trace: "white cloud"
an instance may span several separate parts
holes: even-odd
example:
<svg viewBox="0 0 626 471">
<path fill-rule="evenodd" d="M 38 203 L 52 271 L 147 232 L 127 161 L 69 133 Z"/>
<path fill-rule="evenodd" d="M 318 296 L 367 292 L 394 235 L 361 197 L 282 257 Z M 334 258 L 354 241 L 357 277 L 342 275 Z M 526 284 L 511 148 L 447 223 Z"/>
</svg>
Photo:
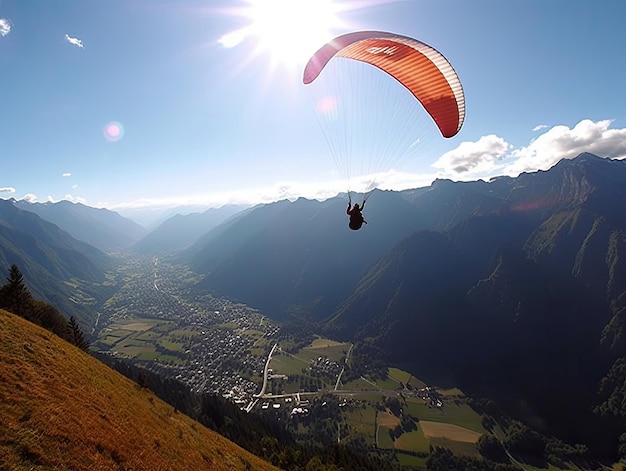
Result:
<svg viewBox="0 0 626 471">
<path fill-rule="evenodd" d="M 67 34 L 65 34 L 65 37 L 66 41 L 80 48 L 84 48 L 82 40 L 79 39 L 74 37 L 71 37 Z"/>
<path fill-rule="evenodd" d="M 12 25 L 8 18 L 0 18 L 0 36 L 2 37 L 7 36 L 10 32 L 12 28 Z"/>
<path fill-rule="evenodd" d="M 63 173 L 62 176 L 65 177 L 70 177 L 71 175 L 71 173 L 67 172 L 65 173 Z"/>
<path fill-rule="evenodd" d="M 436 161 L 431 165 L 432 167 L 442 169 L 444 174 L 449 175 L 467 174 L 473 175 L 493 172 L 503 167 L 501 161 L 507 154 L 512 146 L 502 138 L 495 135 L 482 136 L 477 142 L 464 141 L 457 148 L 445 153 Z"/>
<path fill-rule="evenodd" d="M 498 175 L 516 176 L 523 172 L 530 172 L 548 169 L 562 159 L 572 159 L 584 152 L 589 152 L 599 156 L 619 159 L 626 158 L 626 128 L 610 130 L 611 120 L 594 121 L 586 119 L 581 121 L 572 128 L 564 125 L 553 126 L 535 139 L 527 146 L 514 149 L 503 138 L 493 135 L 483 136 L 475 142 L 463 142 L 456 148 L 442 155 L 432 166 L 442 170 L 442 176 L 459 180 L 465 180 L 473 178 L 487 178 Z M 533 128 L 535 131 L 543 129 L 544 125 Z"/>
<path fill-rule="evenodd" d="M 534 127 L 533 127 L 532 131 L 536 131 L 535 132 L 549 127 L 550 126 L 543 124 L 541 124 Z"/>
<path fill-rule="evenodd" d="M 14 187 L 0 187 L 0 193 L 15 193 L 15 191 L 16 191 Z"/>
<path fill-rule="evenodd" d="M 601 157 L 620 158 L 626 157 L 626 128 L 618 129 L 608 129 L 613 121 L 609 120 L 594 121 L 586 119 L 581 121 L 572 128 L 562 125 L 554 126 L 531 142 L 528 146 L 514 150 L 511 154 L 516 160 L 505 169 L 505 173 L 513 176 L 523 172 L 548 169 L 562 159 L 571 159 L 584 152 L 590 152 Z"/>
<path fill-rule="evenodd" d="M 85 199 L 81 197 L 70 195 L 72 194 L 66 194 L 64 198 L 61 200 L 68 201 L 75 203 L 78 203 L 87 204 Z"/>
<path fill-rule="evenodd" d="M 38 199 L 36 195 L 32 194 L 26 194 L 20 199 L 30 203 L 34 203 L 37 202 Z"/>
</svg>

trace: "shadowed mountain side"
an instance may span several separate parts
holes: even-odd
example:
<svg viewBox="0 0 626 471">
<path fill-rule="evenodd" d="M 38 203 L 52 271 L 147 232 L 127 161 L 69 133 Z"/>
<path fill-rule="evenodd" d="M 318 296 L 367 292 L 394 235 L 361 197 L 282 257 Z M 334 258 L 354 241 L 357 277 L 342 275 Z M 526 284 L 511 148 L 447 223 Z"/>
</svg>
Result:
<svg viewBox="0 0 626 471">
<path fill-rule="evenodd" d="M 458 295 L 463 296 L 478 280 L 488 276 L 493 268 L 494 262 L 503 248 L 521 246 L 531 232 L 536 216 L 526 213 L 510 213 L 470 217 L 446 233 L 418 232 L 403 240 L 378 262 L 359 283 L 354 292 L 327 322 L 327 328 L 348 338 L 358 336 L 362 325 L 366 330 L 361 336 L 378 335 L 378 327 L 393 321 L 380 313 L 393 310 L 396 316 L 402 309 L 393 303 L 400 299 L 400 291 L 414 297 L 417 303 L 418 296 L 429 296 L 434 293 L 433 289 L 442 290 L 449 294 L 459 290 Z M 375 323 L 374 329 L 366 324 L 371 321 Z M 357 318 L 349 318 L 352 312 Z M 356 301 L 360 306 L 351 306 Z M 407 307 L 412 311 L 415 305 Z M 445 299 L 445 295 L 438 298 Z"/>
<path fill-rule="evenodd" d="M 521 175 L 517 178 L 502 177 L 489 182 L 454 182 L 438 179 L 431 187 L 400 192 L 376 191 L 368 201 L 364 213 L 367 223 L 360 231 L 347 230 L 344 199 L 335 198 L 322 202 L 300 199 L 292 203 L 286 201 L 260 206 L 240 214 L 202 237 L 184 253 L 184 258 L 199 273 L 207 276 L 198 288 L 218 293 L 264 309 L 273 317 L 281 318 L 289 313 L 302 312 L 316 319 L 328 316 L 349 296 L 359 280 L 375 262 L 401 240 L 417 230 L 447 231 L 467 223 L 475 216 L 490 216 L 495 218 L 486 238 L 470 241 L 482 245 L 504 233 L 516 242 L 508 244 L 520 248 L 526 243 L 526 251 L 532 259 L 547 259 L 560 250 L 566 252 L 571 267 L 590 268 L 577 273 L 588 284 L 595 283 L 605 291 L 607 279 L 617 279 L 607 271 L 599 277 L 595 265 L 604 263 L 593 248 L 598 236 L 588 238 L 596 219 L 604 239 L 618 240 L 615 230 L 624 225 L 626 210 L 616 203 L 626 192 L 620 181 L 626 181 L 626 164 L 582 153 L 577 159 L 563 161 L 548 171 Z M 579 234 L 569 234 L 566 223 L 559 229 L 559 221 L 569 218 L 580 226 Z M 569 240 L 555 251 L 556 242 L 564 237 Z M 466 243 L 455 238 L 455 243 L 468 247 Z M 509 223 L 515 224 L 515 231 L 507 229 Z M 562 262 L 562 256 L 553 259 Z"/>
<path fill-rule="evenodd" d="M 113 252 L 129 248 L 148 232 L 145 228 L 133 221 L 120 215 L 116 212 L 101 208 L 94 208 L 78 203 L 67 201 L 60 201 L 56 203 L 32 203 L 22 200 L 13 203 L 21 209 L 35 213 L 45 220 L 55 224 L 78 240 L 85 242 L 105 252 Z"/>
<path fill-rule="evenodd" d="M 195 213 L 184 215 L 178 214 L 166 220 L 133 246 L 132 250 L 137 253 L 152 254 L 175 252 L 186 248 L 194 243 L 202 236 L 237 213 L 244 210 L 244 206 L 229 205 L 219 208 L 212 208 L 200 213 Z"/>
<path fill-rule="evenodd" d="M 436 179 L 428 189 L 406 190 L 400 193 L 415 206 L 419 218 L 423 221 L 426 228 L 439 231 L 445 231 L 460 223 L 469 217 L 489 214 L 495 211 L 499 211 L 504 206 L 506 192 L 499 190 L 500 183 L 489 183 L 481 181 L 463 182 L 455 182 L 443 179 Z"/>
<path fill-rule="evenodd" d="M 276 468 L 184 415 L 149 392 L 80 350 L 47 331 L 4 311 L 0 311 L 0 402 L 0 459 L 4 469 L 19 470 L 36 469 L 108 470 L 115 469 L 152 470 L 257 470 L 270 471 Z"/>
<path fill-rule="evenodd" d="M 0 200 L 0 276 L 4 279 L 11 265 L 16 264 L 23 275 L 26 283 L 35 298 L 48 302 L 56 307 L 66 316 L 74 315 L 84 325 L 89 325 L 90 310 L 71 300 L 79 297 L 79 290 L 87 297 L 97 299 L 105 298 L 109 295 L 100 285 L 105 279 L 105 271 L 112 266 L 112 259 L 101 251 L 92 246 L 77 240 L 54 224 L 47 221 L 31 212 L 22 210 L 5 200 Z M 81 280 L 81 286 L 77 286 L 77 280 Z"/>
<path fill-rule="evenodd" d="M 262 309 L 275 318 L 302 311 L 318 318 L 326 316 L 335 309 L 339 302 L 350 294 L 368 267 L 392 245 L 416 230 L 423 228 L 422 221 L 417 217 L 415 208 L 398 193 L 376 192 L 367 203 L 364 214 L 368 223 L 359 231 L 352 231 L 347 227 L 348 217 L 345 213 L 348 202 L 337 197 L 323 202 L 300 199 L 294 202 L 283 201 L 258 207 L 213 230 L 187 251 L 185 255 L 194 269 L 207 275 L 198 288 L 216 292 Z"/>
<path fill-rule="evenodd" d="M 606 301 L 575 279 L 549 266 L 528 261 L 521 250 L 503 245 L 483 252 L 484 260 L 479 264 L 480 253 L 462 251 L 442 234 L 421 232 L 406 239 L 378 263 L 360 283 L 354 293 L 327 323 L 327 332 L 351 339 L 375 338 L 390 363 L 417 374 L 430 383 L 459 386 L 468 393 L 493 398 L 543 431 L 555 434 L 573 443 L 583 442 L 593 446 L 596 452 L 611 454 L 615 448 L 610 439 L 615 430 L 605 426 L 606 435 L 595 432 L 603 421 L 592 414 L 598 383 L 611 364 L 600 352 L 600 336 L 610 314 Z M 478 239 L 483 235 L 466 226 L 465 238 Z M 589 427 L 580 427 L 579 423 L 594 424 L 593 433 Z"/>
<path fill-rule="evenodd" d="M 428 321 L 429 335 L 433 334 L 432 329 L 446 328 L 451 320 L 447 317 L 455 311 L 448 312 L 444 306 L 458 306 L 461 299 L 453 299 L 471 287 L 471 281 L 477 277 L 473 268 L 442 233 L 421 231 L 414 234 L 404 240 L 378 262 L 359 283 L 353 293 L 326 323 L 328 330 L 345 338 L 363 339 L 367 337 L 379 337 L 382 343 L 390 345 L 398 340 L 398 335 L 407 337 L 408 344 L 394 346 L 403 350 L 408 345 L 414 346 L 415 340 L 421 337 Z M 430 318 L 429 311 L 437 307 L 438 313 L 437 317 Z M 393 351 L 388 352 L 397 361 Z"/>
</svg>

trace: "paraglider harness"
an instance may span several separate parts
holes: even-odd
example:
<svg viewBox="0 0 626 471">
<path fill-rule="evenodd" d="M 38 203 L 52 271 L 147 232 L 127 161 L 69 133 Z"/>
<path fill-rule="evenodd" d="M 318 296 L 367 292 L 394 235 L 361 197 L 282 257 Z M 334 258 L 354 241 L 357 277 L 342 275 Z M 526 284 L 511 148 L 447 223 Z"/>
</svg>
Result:
<svg viewBox="0 0 626 471">
<path fill-rule="evenodd" d="M 361 228 L 364 223 L 367 224 L 367 221 L 363 217 L 361 212 L 364 208 L 366 202 L 369 195 L 366 195 L 363 200 L 363 202 L 359 208 L 358 203 L 351 209 L 352 205 L 350 192 L 348 192 L 349 202 L 348 207 L 346 213 L 350 216 L 349 225 L 348 223 L 349 228 L 353 230 L 357 230 Z"/>
</svg>

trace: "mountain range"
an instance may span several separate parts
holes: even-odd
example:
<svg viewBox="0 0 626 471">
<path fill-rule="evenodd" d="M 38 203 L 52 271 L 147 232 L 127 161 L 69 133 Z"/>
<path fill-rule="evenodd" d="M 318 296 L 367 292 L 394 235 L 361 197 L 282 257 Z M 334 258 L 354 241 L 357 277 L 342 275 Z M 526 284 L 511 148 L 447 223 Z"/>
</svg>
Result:
<svg viewBox="0 0 626 471">
<path fill-rule="evenodd" d="M 111 257 L 93 246 L 76 239 L 55 224 L 41 218 L 33 212 L 22 210 L 12 200 L 0 200 L 0 270 L 8 276 L 10 266 L 14 264 L 18 266 L 30 290 L 37 299 L 48 302 L 56 307 L 68 317 L 75 316 L 83 326 L 92 326 L 97 302 L 103 302 L 113 292 L 107 282 L 107 274 L 114 266 L 115 262 Z"/>
<path fill-rule="evenodd" d="M 550 170 L 463 184 L 439 179 L 430 188 L 401 192 L 374 192 L 363 211 L 368 224 L 357 233 L 346 228 L 345 200 L 279 202 L 257 208 L 207 234 L 182 254 L 187 263 L 205 276 L 197 289 L 217 293 L 259 308 L 275 319 L 316 321 L 320 329 L 339 339 L 376 342 L 389 361 L 439 384 L 457 384 L 474 394 L 496 398 L 511 410 L 543 426 L 543 431 L 590 444 L 596 453 L 611 453 L 615 445 L 595 428 L 576 426 L 581 423 L 602 423 L 593 409 L 603 409 L 606 420 L 601 428 L 611 437 L 624 426 L 615 407 L 607 406 L 606 401 L 620 397 L 625 387 L 613 378 L 614 389 L 598 393 L 603 378 L 625 354 L 624 322 L 626 283 L 626 207 L 621 203 L 626 196 L 626 163 L 584 153 L 573 160 L 562 160 Z"/>
<path fill-rule="evenodd" d="M 137 223 L 115 212 L 102 208 L 94 208 L 83 204 L 66 201 L 39 203 L 34 203 L 23 200 L 12 200 L 15 206 L 26 211 L 37 214 L 43 219 L 56 225 L 67 232 L 76 239 L 89 244 L 104 252 L 112 252 L 125 250 L 132 246 L 147 234 L 147 230 Z"/>
<path fill-rule="evenodd" d="M 346 197 L 339 196 L 322 202 L 304 199 L 261 205 L 224 216 L 222 222 L 209 230 L 200 216 L 183 215 L 162 225 L 162 232 L 136 242 L 128 249 L 147 254 L 180 249 L 173 259 L 190 267 L 203 278 L 195 287 L 196 292 L 218 294 L 260 309 L 268 316 L 283 322 L 315 324 L 320 331 L 334 338 L 375 344 L 387 363 L 399 366 L 432 383 L 459 385 L 470 394 L 493 398 L 546 433 L 587 444 L 597 456 L 614 456 L 619 434 L 626 431 L 621 397 L 626 397 L 626 339 L 623 322 L 626 311 L 626 207 L 626 163 L 585 153 L 572 160 L 562 160 L 550 170 L 472 182 L 435 181 L 429 187 L 403 191 L 375 191 L 365 204 L 364 215 L 368 223 L 358 232 L 347 228 Z M 24 260 L 26 280 L 33 273 L 50 285 L 66 285 L 71 277 L 100 282 L 113 258 L 75 239 L 55 225 L 8 202 L 0 202 L 0 266 Z M 174 227 L 195 227 L 198 232 L 184 241 L 164 235 Z M 53 296 L 38 284 L 32 292 Z"/>
<path fill-rule="evenodd" d="M 232 216 L 244 210 L 246 206 L 234 205 L 227 205 L 219 208 L 210 208 L 202 212 L 183 214 L 176 214 L 164 221 L 132 246 L 133 252 L 151 254 L 172 252 L 184 249 L 196 242 L 200 237 Z"/>
</svg>

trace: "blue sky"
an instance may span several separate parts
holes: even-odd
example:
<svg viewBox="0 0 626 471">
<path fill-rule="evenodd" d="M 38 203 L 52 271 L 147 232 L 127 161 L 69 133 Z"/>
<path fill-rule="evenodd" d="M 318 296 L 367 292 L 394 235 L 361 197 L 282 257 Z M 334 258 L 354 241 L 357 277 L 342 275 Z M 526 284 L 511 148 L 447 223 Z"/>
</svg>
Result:
<svg viewBox="0 0 626 471">
<path fill-rule="evenodd" d="M 585 151 L 612 158 L 626 158 L 626 65 L 624 61 L 626 2 L 606 0 L 424 0 L 391 1 L 375 0 L 207 0 L 203 1 L 127 0 L 0 0 L 0 197 L 44 201 L 70 200 L 116 210 L 139 206 L 206 205 L 265 202 L 294 197 L 327 198 L 350 187 L 357 190 L 373 179 L 380 188 L 401 189 L 427 185 L 435 178 L 467 180 L 546 169 L 562 158 L 571 158 Z M 338 59 L 312 85 L 302 86 L 302 69 L 311 52 L 336 35 L 364 29 L 389 31 L 416 38 L 438 49 L 455 67 L 465 91 L 467 113 L 463 129 L 451 140 L 440 137 L 424 111 L 402 96 L 403 88 L 375 69 L 360 71 L 370 88 L 353 116 L 333 128 L 333 123 L 319 124 L 313 103 L 329 90 L 323 81 L 348 72 L 352 66 Z M 342 137 L 366 160 L 380 165 L 342 171 L 342 156 L 333 153 L 323 131 L 341 133 L 344 128 L 356 129 L 357 135 Z M 396 129 L 414 121 L 425 134 L 417 150 L 382 165 L 366 153 L 385 153 L 388 145 L 405 146 L 416 138 Z M 373 141 L 370 121 L 394 130 Z M 388 99 L 380 90 L 401 96 Z"/>
</svg>

